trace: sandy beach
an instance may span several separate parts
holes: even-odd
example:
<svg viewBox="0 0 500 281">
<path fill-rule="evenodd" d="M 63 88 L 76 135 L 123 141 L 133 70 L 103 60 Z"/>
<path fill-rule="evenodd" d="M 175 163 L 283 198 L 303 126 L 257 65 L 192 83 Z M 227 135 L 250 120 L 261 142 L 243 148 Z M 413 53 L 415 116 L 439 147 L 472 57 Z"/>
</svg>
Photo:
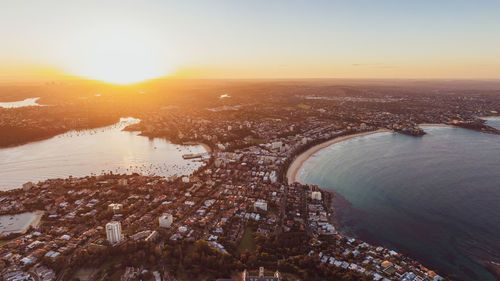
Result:
<svg viewBox="0 0 500 281">
<path fill-rule="evenodd" d="M 34 228 L 38 227 L 45 212 L 40 210 L 36 210 L 38 211 L 35 211 L 35 215 L 36 215 L 35 219 L 31 222 L 30 226 L 34 227 Z M 29 230 L 29 225 L 28 228 Z"/>
<path fill-rule="evenodd" d="M 459 128 L 459 127 L 452 125 L 437 123 L 421 123 L 423 124 L 419 124 L 419 127 L 425 126 L 440 127 L 446 127 Z"/>
<path fill-rule="evenodd" d="M 212 150 L 210 146 L 204 143 L 197 143 L 202 146 L 203 146 L 205 150 L 209 153 L 212 153 Z"/>
<path fill-rule="evenodd" d="M 182 145 L 198 145 L 203 146 L 203 147 L 208 153 L 212 153 L 212 150 L 210 146 L 204 143 L 200 142 L 183 142 Z"/>
<path fill-rule="evenodd" d="M 387 129 L 378 129 L 380 130 L 365 132 L 339 137 L 317 145 L 312 147 L 301 154 L 293 160 L 287 171 L 286 176 L 289 184 L 290 183 L 296 182 L 296 177 L 304 162 L 317 152 L 331 145 L 344 141 L 357 137 L 365 136 L 377 133 L 384 132 L 391 132 Z"/>
<path fill-rule="evenodd" d="M 43 211 L 38 210 L 34 212 L 34 218 L 28 224 L 27 223 L 23 229 L 21 229 L 20 233 L 24 234 L 25 233 L 29 230 L 30 227 L 34 227 L 35 229 L 39 225 L 44 214 L 44 211 Z"/>
</svg>

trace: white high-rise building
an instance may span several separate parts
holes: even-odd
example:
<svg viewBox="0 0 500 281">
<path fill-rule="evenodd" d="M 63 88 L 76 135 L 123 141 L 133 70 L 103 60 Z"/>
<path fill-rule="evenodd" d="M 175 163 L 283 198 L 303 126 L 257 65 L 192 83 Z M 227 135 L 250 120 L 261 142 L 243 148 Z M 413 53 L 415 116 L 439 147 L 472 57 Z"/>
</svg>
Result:
<svg viewBox="0 0 500 281">
<path fill-rule="evenodd" d="M 122 231 L 120 222 L 116 221 L 113 221 L 106 224 L 106 231 L 107 239 L 111 244 L 115 244 L 121 241 L 122 239 Z"/>
<path fill-rule="evenodd" d="M 317 191 L 313 191 L 311 194 L 311 199 L 316 200 L 321 200 L 322 198 L 321 192 Z"/>
<path fill-rule="evenodd" d="M 171 225 L 173 221 L 173 217 L 172 214 L 165 213 L 160 217 L 159 218 L 159 226 L 165 228 L 169 228 Z"/>
</svg>

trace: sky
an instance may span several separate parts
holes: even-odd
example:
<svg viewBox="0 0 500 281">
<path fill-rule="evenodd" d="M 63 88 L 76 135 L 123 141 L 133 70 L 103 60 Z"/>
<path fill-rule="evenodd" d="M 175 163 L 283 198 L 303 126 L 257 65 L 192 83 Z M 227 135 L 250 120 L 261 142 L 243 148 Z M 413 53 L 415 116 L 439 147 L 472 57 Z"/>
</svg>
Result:
<svg viewBox="0 0 500 281">
<path fill-rule="evenodd" d="M 171 76 L 205 78 L 413 78 L 500 79 L 500 1 L 496 0 L 412 0 L 302 0 L 215 0 L 151 1 L 110 0 L 104 1 L 0 0 L 0 80 L 19 79 L 50 78 L 59 75 L 74 76 L 125 84 L 158 77 Z"/>
</svg>

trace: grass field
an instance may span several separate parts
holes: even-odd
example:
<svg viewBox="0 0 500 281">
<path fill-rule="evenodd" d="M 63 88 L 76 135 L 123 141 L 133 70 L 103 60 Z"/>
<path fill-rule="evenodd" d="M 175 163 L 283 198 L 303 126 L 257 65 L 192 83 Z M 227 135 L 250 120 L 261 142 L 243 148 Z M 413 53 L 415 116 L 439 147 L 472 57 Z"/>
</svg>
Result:
<svg viewBox="0 0 500 281">
<path fill-rule="evenodd" d="M 307 110 L 311 108 L 311 106 L 309 105 L 304 104 L 300 104 L 296 107 L 298 107 L 302 109 L 306 109 Z"/>
<path fill-rule="evenodd" d="M 80 268 L 76 273 L 74 277 L 77 278 L 82 281 L 86 281 L 90 280 L 93 275 L 97 272 L 97 268 L 85 267 L 84 268 Z"/>
<path fill-rule="evenodd" d="M 240 254 L 245 250 L 247 249 L 250 251 L 254 251 L 256 248 L 256 246 L 253 234 L 255 230 L 251 227 L 247 226 L 244 233 L 242 240 L 238 246 L 237 249 L 237 253 Z"/>
<path fill-rule="evenodd" d="M 250 140 L 250 143 L 253 144 L 261 144 L 265 143 L 265 140 L 263 139 L 254 139 Z"/>
</svg>

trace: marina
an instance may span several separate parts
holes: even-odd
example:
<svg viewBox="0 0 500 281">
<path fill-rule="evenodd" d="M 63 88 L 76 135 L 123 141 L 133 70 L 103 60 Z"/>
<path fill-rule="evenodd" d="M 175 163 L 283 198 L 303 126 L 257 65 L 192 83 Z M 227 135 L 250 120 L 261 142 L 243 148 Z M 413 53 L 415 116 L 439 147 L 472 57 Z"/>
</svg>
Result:
<svg viewBox="0 0 500 281">
<path fill-rule="evenodd" d="M 207 157 L 207 150 L 200 144 L 184 145 L 176 145 L 164 139 L 139 136 L 137 132 L 122 131 L 127 125 L 138 123 L 139 119 L 129 118 L 122 118 L 120 122 L 111 126 L 95 129 L 79 131 L 73 131 L 45 140 L 18 146 L 0 149 L 0 167 L 2 174 L 0 181 L 0 189 L 6 190 L 16 188 L 29 181 L 36 182 L 46 179 L 82 176 L 105 173 L 126 174 L 137 173 L 145 175 L 156 175 L 166 177 L 188 175 L 192 173 L 204 164 L 202 157 Z M 192 155 L 197 156 L 184 158 L 183 155 Z"/>
</svg>

